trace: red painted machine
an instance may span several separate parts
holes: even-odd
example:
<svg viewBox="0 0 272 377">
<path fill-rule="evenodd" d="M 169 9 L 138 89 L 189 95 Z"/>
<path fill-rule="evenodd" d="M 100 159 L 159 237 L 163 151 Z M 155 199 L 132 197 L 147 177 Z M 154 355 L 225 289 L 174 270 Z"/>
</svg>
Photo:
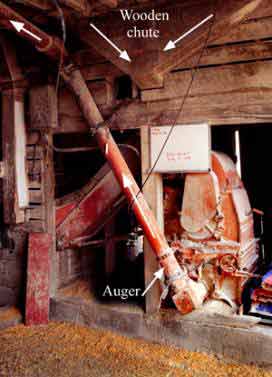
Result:
<svg viewBox="0 0 272 377">
<path fill-rule="evenodd" d="M 206 302 L 210 299 L 222 300 L 228 304 L 236 311 L 241 304 L 241 296 L 244 284 L 255 272 L 258 259 L 258 249 L 253 229 L 253 215 L 247 193 L 231 159 L 222 153 L 212 152 L 212 170 L 207 173 L 193 173 L 185 175 L 184 189 L 183 196 L 180 188 L 166 186 L 164 191 L 165 227 L 165 232 L 171 247 L 175 250 L 175 254 L 181 266 L 186 268 L 191 279 L 205 283 L 208 292 Z M 181 212 L 179 206 L 179 199 L 182 194 L 182 199 Z"/>
</svg>

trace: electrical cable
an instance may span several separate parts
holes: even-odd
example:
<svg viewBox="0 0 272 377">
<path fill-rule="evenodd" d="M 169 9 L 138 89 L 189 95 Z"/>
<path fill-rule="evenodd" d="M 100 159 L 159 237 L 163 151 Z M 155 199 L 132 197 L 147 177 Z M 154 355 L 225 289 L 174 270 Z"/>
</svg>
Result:
<svg viewBox="0 0 272 377">
<path fill-rule="evenodd" d="M 77 147 L 68 147 L 62 148 L 54 146 L 52 146 L 53 151 L 59 153 L 80 153 L 85 152 L 100 151 L 100 148 L 97 146 Z M 122 148 L 125 148 L 133 150 L 137 155 L 139 158 L 140 156 L 140 154 L 137 148 L 130 144 L 118 143 L 117 145 Z"/>
</svg>

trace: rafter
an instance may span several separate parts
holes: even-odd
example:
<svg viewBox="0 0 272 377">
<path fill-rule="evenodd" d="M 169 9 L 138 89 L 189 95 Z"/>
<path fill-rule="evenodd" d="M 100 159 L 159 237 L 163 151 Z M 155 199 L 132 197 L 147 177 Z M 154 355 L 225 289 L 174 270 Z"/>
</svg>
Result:
<svg viewBox="0 0 272 377">
<path fill-rule="evenodd" d="M 89 0 L 60 0 L 61 4 L 66 6 L 85 16 L 89 16 L 91 14 L 92 8 L 88 1 Z"/>
<path fill-rule="evenodd" d="M 41 10 L 45 11 L 50 10 L 54 8 L 54 4 L 48 0 L 24 0 L 23 3 L 26 6 L 32 7 Z M 14 4 L 22 4 L 22 1 L 20 0 L 13 0 L 9 3 Z"/>
<path fill-rule="evenodd" d="M 89 4 L 88 0 L 59 0 L 60 5 L 69 8 L 83 16 L 88 16 L 91 14 L 93 7 Z M 49 0 L 24 0 L 23 3 L 26 6 L 49 12 L 54 11 L 55 14 L 55 7 L 53 2 Z M 12 3 L 17 4 L 22 4 L 22 0 L 13 0 Z"/>
<path fill-rule="evenodd" d="M 118 5 L 118 0 L 98 0 L 98 2 L 110 8 L 116 8 Z"/>
</svg>

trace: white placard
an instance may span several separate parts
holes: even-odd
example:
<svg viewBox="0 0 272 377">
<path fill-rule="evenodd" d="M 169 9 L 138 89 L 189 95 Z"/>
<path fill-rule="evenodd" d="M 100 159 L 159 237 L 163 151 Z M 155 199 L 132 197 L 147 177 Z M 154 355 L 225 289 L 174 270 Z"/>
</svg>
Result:
<svg viewBox="0 0 272 377">
<path fill-rule="evenodd" d="M 188 125 L 176 125 L 173 129 L 165 147 L 164 147 L 159 159 L 153 171 L 162 173 L 165 172 L 207 172 L 210 168 L 210 148 L 211 142 L 209 124 L 203 123 L 202 124 Z M 160 127 L 153 127 L 150 129 L 151 161 L 151 168 L 153 167 L 158 157 L 168 135 L 171 129 L 171 126 L 164 126 Z"/>
</svg>

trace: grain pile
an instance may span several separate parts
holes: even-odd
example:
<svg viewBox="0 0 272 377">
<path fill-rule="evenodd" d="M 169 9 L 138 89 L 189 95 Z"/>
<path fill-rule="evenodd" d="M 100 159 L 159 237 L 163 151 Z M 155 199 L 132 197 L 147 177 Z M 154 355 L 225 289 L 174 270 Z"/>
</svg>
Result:
<svg viewBox="0 0 272 377">
<path fill-rule="evenodd" d="M 58 295 L 64 297 L 78 297 L 84 300 L 90 301 L 95 299 L 93 292 L 90 288 L 90 284 L 88 281 L 79 279 L 65 287 L 60 289 Z"/>
<path fill-rule="evenodd" d="M 214 357 L 149 343 L 139 340 L 130 339 L 108 332 L 90 329 L 70 324 L 52 323 L 48 326 L 28 328 L 22 325 L 0 332 L 0 376 L 21 377 L 45 377 L 49 376 L 60 377 L 118 377 L 213 377 L 272 377 L 272 372 L 249 366 L 226 363 Z"/>
</svg>

